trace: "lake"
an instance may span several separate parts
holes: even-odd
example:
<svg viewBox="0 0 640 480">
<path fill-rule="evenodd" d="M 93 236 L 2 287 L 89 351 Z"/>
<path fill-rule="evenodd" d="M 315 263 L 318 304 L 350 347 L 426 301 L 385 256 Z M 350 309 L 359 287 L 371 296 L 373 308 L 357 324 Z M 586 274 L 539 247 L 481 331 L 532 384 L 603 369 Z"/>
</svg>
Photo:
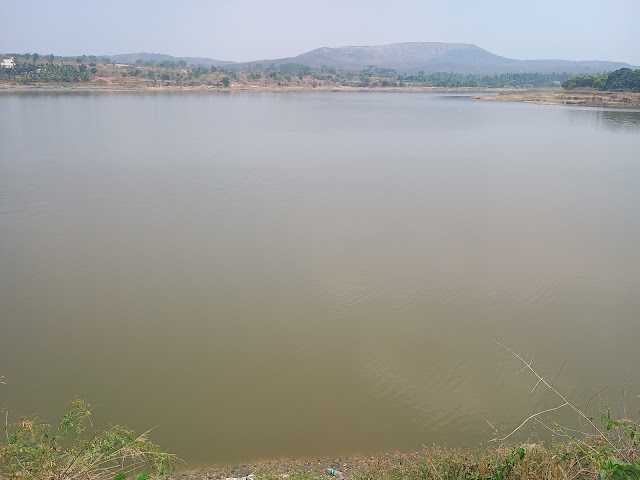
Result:
<svg viewBox="0 0 640 480">
<path fill-rule="evenodd" d="M 637 412 L 639 388 L 637 357 L 640 317 L 640 111 L 484 102 L 453 94 L 354 92 L 254 93 L 148 93 L 32 90 L 0 93 L 0 374 L 6 377 L 0 400 L 13 416 L 36 411 L 51 422 L 65 411 L 65 402 L 77 395 L 99 405 L 94 415 L 99 421 L 125 424 L 140 431 L 156 426 L 151 438 L 195 466 L 279 457 L 339 455 L 418 449 L 424 444 L 477 445 L 493 438 L 492 424 L 506 435 L 536 409 L 551 408 L 561 403 L 532 380 L 513 356 L 490 340 L 500 341 L 531 359 L 540 373 L 582 408 L 602 386 L 611 403 Z M 570 423 L 573 416 L 560 410 L 554 418 Z M 601 407 L 596 398 L 588 406 L 593 417 Z M 524 428 L 519 438 L 543 433 Z"/>
</svg>

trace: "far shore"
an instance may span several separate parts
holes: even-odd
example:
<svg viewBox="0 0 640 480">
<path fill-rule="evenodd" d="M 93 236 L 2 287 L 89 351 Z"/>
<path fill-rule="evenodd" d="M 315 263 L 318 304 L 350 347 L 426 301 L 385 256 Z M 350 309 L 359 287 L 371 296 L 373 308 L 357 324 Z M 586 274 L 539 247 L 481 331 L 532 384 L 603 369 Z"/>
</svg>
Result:
<svg viewBox="0 0 640 480">
<path fill-rule="evenodd" d="M 492 88 L 468 87 L 433 87 L 427 86 L 377 87 L 367 87 L 332 85 L 321 85 L 315 86 L 307 85 L 279 86 L 271 84 L 261 85 L 242 83 L 233 83 L 228 87 L 217 85 L 177 85 L 156 84 L 137 82 L 41 83 L 22 85 L 4 82 L 0 84 L 0 92 L 37 90 L 42 91 L 93 91 L 116 92 L 209 92 L 213 93 L 246 92 L 399 92 L 467 94 L 478 100 L 497 102 L 516 102 L 546 105 L 558 105 L 634 109 L 640 108 L 640 93 L 624 91 L 603 91 L 592 89 L 569 90 L 551 89 L 528 89 L 509 87 Z"/>
<path fill-rule="evenodd" d="M 602 91 L 589 88 L 590 89 L 572 90 L 562 90 L 547 92 L 534 91 L 522 92 L 502 92 L 497 95 L 486 95 L 474 96 L 475 99 L 490 101 L 498 101 L 531 103 L 543 105 L 561 105 L 595 107 L 629 108 L 634 109 L 640 108 L 640 93 L 624 91 Z"/>
<path fill-rule="evenodd" d="M 14 83 L 0 83 L 0 91 L 13 90 L 47 90 L 56 91 L 79 90 L 113 91 L 134 92 L 179 92 L 183 91 L 204 92 L 310 92 L 314 91 L 333 92 L 404 92 L 459 93 L 480 93 L 494 94 L 523 91 L 512 87 L 494 88 L 470 87 L 435 87 L 423 86 L 385 87 L 362 87 L 334 85 L 320 85 L 316 87 L 295 85 L 296 86 L 255 85 L 240 83 L 232 84 L 228 87 L 213 85 L 168 85 L 114 83 L 34 83 L 26 85 L 21 85 Z"/>
</svg>

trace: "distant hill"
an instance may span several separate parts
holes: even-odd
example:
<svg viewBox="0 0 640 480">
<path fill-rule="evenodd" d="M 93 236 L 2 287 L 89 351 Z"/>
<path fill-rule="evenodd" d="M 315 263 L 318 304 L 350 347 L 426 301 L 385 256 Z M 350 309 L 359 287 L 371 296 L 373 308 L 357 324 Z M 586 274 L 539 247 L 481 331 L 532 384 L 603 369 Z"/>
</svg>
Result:
<svg viewBox="0 0 640 480">
<path fill-rule="evenodd" d="M 277 66 L 288 63 L 304 64 L 313 68 L 327 67 L 345 71 L 359 71 L 370 66 L 381 68 L 391 68 L 400 73 L 417 73 L 422 71 L 426 74 L 441 72 L 469 74 L 537 73 L 549 73 L 592 74 L 624 68 L 638 68 L 626 63 L 602 61 L 573 61 L 557 59 L 529 60 L 519 60 L 498 56 L 472 44 L 426 42 L 407 42 L 380 46 L 357 46 L 333 48 L 323 47 L 292 57 L 277 59 L 268 59 L 240 63 L 196 57 L 176 57 L 161 54 L 141 53 L 118 55 L 110 55 L 111 59 L 119 63 L 135 64 L 136 60 L 161 62 L 183 60 L 192 65 L 221 66 L 232 68 L 245 68 L 260 64 L 264 67 Z"/>
<path fill-rule="evenodd" d="M 153 61 L 157 64 L 164 61 L 172 61 L 177 62 L 183 60 L 188 64 L 193 65 L 204 65 L 208 67 L 213 66 L 228 66 L 235 65 L 237 62 L 229 61 L 224 61 L 200 57 L 175 57 L 170 55 L 162 54 L 141 52 L 139 53 L 108 55 L 103 56 L 109 58 L 117 63 L 126 64 L 135 64 L 137 60 L 148 61 Z"/>
<path fill-rule="evenodd" d="M 498 56 L 472 44 L 424 42 L 408 42 L 378 46 L 358 46 L 333 48 L 323 47 L 294 57 L 237 64 L 239 68 L 258 63 L 267 66 L 273 64 L 277 66 L 286 63 L 300 63 L 316 68 L 324 66 L 341 70 L 359 70 L 372 66 L 380 68 L 391 68 L 402 73 L 416 73 L 423 70 L 426 74 L 440 72 L 475 74 L 524 73 L 542 73 L 563 72 L 575 74 L 580 73 L 592 73 L 632 66 L 627 63 L 599 61 L 537 60 L 517 60 Z"/>
</svg>

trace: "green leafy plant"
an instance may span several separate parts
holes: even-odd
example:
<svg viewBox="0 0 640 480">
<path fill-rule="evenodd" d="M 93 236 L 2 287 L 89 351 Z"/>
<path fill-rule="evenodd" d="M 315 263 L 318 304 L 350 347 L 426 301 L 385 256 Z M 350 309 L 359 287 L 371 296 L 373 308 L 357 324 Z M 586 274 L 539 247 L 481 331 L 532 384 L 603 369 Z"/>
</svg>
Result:
<svg viewBox="0 0 640 480">
<path fill-rule="evenodd" d="M 640 469 L 638 465 L 634 465 L 618 459 L 609 459 L 602 463 L 598 478 L 600 480 L 604 480 L 608 479 L 615 480 L 640 480 Z"/>
<path fill-rule="evenodd" d="M 6 442 L 0 444 L 0 478 L 20 480 L 70 480 L 74 479 L 103 480 L 122 480 L 130 475 L 139 472 L 135 480 L 148 480 L 150 475 L 140 471 L 147 470 L 158 476 L 171 474 L 175 467 L 176 457 L 162 450 L 148 439 L 148 432 L 136 436 L 134 431 L 118 425 L 113 425 L 105 431 L 96 429 L 91 419 L 92 407 L 83 400 L 76 399 L 70 402 L 70 408 L 55 429 L 49 424 L 41 422 L 37 416 L 20 418 L 18 422 L 11 425 L 5 423 Z"/>
<path fill-rule="evenodd" d="M 612 436 L 625 454 L 626 458 L 635 459 L 634 463 L 616 458 L 610 458 L 613 452 L 605 450 L 601 456 L 600 462 L 599 480 L 611 479 L 612 480 L 640 480 L 640 460 L 638 457 L 638 447 L 640 447 L 640 431 L 637 423 L 629 419 L 622 419 L 614 420 L 611 416 L 611 411 L 609 405 L 605 403 L 606 413 L 600 417 L 606 430 Z"/>
<path fill-rule="evenodd" d="M 525 456 L 525 451 L 524 447 L 520 446 L 504 457 L 498 460 L 488 459 L 487 466 L 488 473 L 484 474 L 480 474 L 479 472 L 471 470 L 466 470 L 464 474 L 465 480 L 504 480 L 512 469 L 517 465 L 519 461 L 523 460 Z"/>
</svg>

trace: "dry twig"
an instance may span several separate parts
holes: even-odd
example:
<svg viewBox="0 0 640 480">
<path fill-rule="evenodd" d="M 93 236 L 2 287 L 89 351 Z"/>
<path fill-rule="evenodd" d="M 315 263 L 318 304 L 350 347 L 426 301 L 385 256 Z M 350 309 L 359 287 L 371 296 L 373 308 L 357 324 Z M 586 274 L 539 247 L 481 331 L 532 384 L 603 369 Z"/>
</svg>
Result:
<svg viewBox="0 0 640 480">
<path fill-rule="evenodd" d="M 542 414 L 567 406 L 573 410 L 577 415 L 588 422 L 597 434 L 609 444 L 619 456 L 627 462 L 629 461 L 626 455 L 617 448 L 599 427 L 582 411 L 569 401 L 556 389 L 550 384 L 532 368 L 533 357 L 528 363 L 519 354 L 503 344 L 493 339 L 493 342 L 507 350 L 522 362 L 524 366 L 519 373 L 528 369 L 538 380 L 531 392 L 541 383 L 558 396 L 564 402 L 560 405 L 550 409 L 538 412 L 530 416 L 508 435 L 502 438 L 496 439 L 492 439 L 492 441 L 502 441 L 510 437 L 530 420 Z"/>
</svg>

